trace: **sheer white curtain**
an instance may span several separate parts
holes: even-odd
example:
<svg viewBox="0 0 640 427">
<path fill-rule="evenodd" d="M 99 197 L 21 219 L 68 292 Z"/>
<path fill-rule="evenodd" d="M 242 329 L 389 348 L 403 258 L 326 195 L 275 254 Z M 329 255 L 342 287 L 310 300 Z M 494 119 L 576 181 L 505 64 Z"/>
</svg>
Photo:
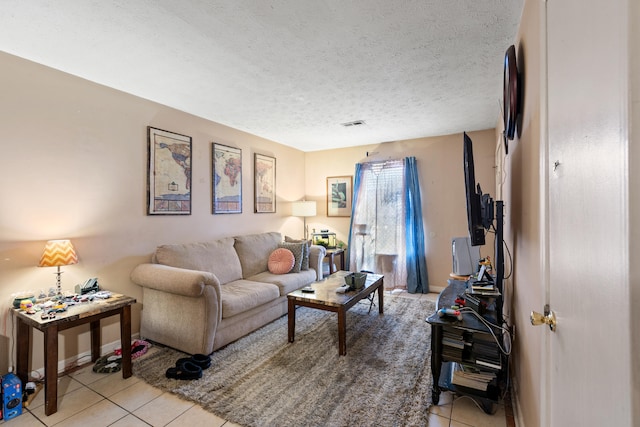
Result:
<svg viewBox="0 0 640 427">
<path fill-rule="evenodd" d="M 385 275 L 384 284 L 386 289 L 407 288 L 406 250 L 405 195 L 404 161 L 400 160 L 391 161 L 365 163 L 360 165 L 359 172 L 360 185 L 353 190 L 357 192 L 354 198 L 355 202 L 353 212 L 349 254 L 349 271 L 370 271 Z"/>
</svg>

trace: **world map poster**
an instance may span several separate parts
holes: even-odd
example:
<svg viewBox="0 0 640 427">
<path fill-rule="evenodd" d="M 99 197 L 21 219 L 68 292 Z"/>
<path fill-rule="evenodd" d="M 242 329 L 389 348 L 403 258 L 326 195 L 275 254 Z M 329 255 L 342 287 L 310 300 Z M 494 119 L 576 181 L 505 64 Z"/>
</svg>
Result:
<svg viewBox="0 0 640 427">
<path fill-rule="evenodd" d="M 213 214 L 236 213 L 242 213 L 242 160 L 241 149 L 213 143 L 212 155 L 213 171 L 212 181 L 213 197 Z"/>
<path fill-rule="evenodd" d="M 255 153 L 254 164 L 254 199 L 255 213 L 272 213 L 276 212 L 276 197 L 275 186 L 276 158 Z"/>
<path fill-rule="evenodd" d="M 148 215 L 191 215 L 191 174 L 192 144 L 191 137 L 170 132 L 148 126 L 148 183 L 147 187 L 148 193 Z"/>
</svg>

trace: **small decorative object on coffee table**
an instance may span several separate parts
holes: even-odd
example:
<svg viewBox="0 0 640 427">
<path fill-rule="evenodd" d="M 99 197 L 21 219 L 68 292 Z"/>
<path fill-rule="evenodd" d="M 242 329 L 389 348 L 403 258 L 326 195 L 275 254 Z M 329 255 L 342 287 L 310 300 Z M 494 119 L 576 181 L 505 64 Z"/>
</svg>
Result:
<svg viewBox="0 0 640 427">
<path fill-rule="evenodd" d="M 378 301 L 379 313 L 383 315 L 383 276 L 378 274 L 366 274 L 366 279 L 363 286 L 357 290 L 340 293 L 335 291 L 345 284 L 345 277 L 351 273 L 344 271 L 338 271 L 320 282 L 316 282 L 311 285 L 315 292 L 309 293 L 298 290 L 288 294 L 288 332 L 289 342 L 293 344 L 295 337 L 295 306 L 303 306 L 328 311 L 337 312 L 338 318 L 339 355 L 346 355 L 346 311 L 352 307 L 361 300 L 378 291 Z"/>
<path fill-rule="evenodd" d="M 345 278 L 345 282 L 350 288 L 354 290 L 358 290 L 364 286 L 366 282 L 367 277 L 367 273 L 349 273 Z"/>
</svg>

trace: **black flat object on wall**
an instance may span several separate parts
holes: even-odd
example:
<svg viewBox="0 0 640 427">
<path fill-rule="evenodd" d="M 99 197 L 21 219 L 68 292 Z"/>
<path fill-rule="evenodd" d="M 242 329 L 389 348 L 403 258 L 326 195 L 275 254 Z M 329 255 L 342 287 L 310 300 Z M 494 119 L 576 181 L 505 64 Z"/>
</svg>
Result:
<svg viewBox="0 0 640 427">
<path fill-rule="evenodd" d="M 518 114 L 519 101 L 518 97 L 519 85 L 518 71 L 517 69 L 515 45 L 510 45 L 506 52 L 504 60 L 503 95 L 503 99 L 504 107 L 503 112 L 504 124 L 505 146 L 508 154 L 508 148 L 507 146 L 508 140 L 513 140 L 515 133 L 516 125 L 516 121 Z"/>
</svg>

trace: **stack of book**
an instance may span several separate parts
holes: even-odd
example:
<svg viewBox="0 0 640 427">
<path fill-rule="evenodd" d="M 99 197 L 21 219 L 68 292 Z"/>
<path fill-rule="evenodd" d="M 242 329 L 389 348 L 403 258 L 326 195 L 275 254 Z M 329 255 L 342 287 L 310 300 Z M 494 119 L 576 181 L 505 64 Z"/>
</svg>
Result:
<svg viewBox="0 0 640 427">
<path fill-rule="evenodd" d="M 445 329 L 443 332 L 442 342 L 443 346 L 442 355 L 448 360 L 459 362 L 462 362 L 465 351 L 465 347 L 468 347 L 467 354 L 470 350 L 471 343 L 464 339 L 464 331 L 455 329 Z"/>
<path fill-rule="evenodd" d="M 474 389 L 476 390 L 487 391 L 490 383 L 496 379 L 496 373 L 483 371 L 474 368 L 474 367 L 458 363 L 455 363 L 452 368 L 452 374 L 451 383 L 460 386 Z"/>
<path fill-rule="evenodd" d="M 478 366 L 498 370 L 502 367 L 500 351 L 493 337 L 489 334 L 475 333 L 473 336 L 473 340 L 471 354 L 471 359 L 473 359 Z"/>
<path fill-rule="evenodd" d="M 467 288 L 465 292 L 468 294 L 486 297 L 496 297 L 501 295 L 499 291 L 493 282 L 477 281 L 469 280 Z"/>
</svg>

